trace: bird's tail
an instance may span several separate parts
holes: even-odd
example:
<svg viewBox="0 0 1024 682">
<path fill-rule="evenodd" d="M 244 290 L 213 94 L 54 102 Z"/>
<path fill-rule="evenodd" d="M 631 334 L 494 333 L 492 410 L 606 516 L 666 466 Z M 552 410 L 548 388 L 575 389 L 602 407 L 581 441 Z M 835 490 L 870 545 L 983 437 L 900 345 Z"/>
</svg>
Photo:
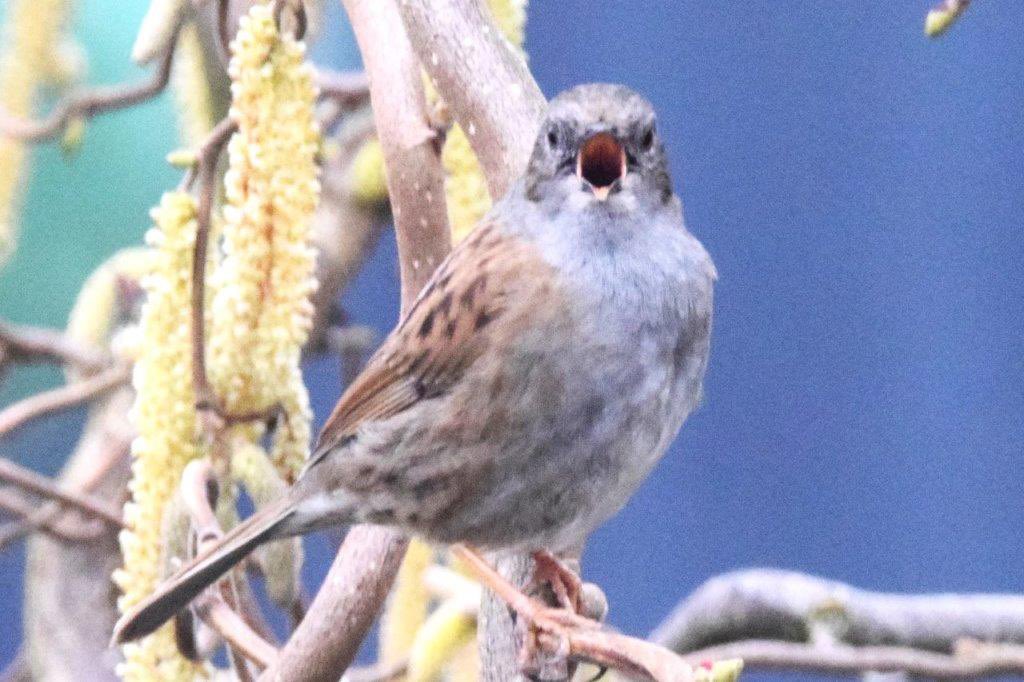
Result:
<svg viewBox="0 0 1024 682">
<path fill-rule="evenodd" d="M 294 514 L 295 508 L 286 496 L 277 502 L 257 512 L 226 534 L 217 544 L 198 556 L 157 588 L 155 592 L 122 616 L 114 628 L 113 643 L 123 643 L 137 639 L 153 632 L 185 606 L 203 590 L 214 582 L 262 543 L 291 533 L 282 532 L 284 523 Z"/>
</svg>

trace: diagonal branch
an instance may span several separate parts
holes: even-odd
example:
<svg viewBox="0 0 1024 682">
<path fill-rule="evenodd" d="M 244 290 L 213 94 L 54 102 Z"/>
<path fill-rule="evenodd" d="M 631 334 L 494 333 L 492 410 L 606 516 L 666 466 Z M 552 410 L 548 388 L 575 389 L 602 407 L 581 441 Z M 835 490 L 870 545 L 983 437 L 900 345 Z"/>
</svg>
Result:
<svg viewBox="0 0 1024 682">
<path fill-rule="evenodd" d="M 467 133 L 469 141 L 480 162 L 492 197 L 499 198 L 505 194 L 510 184 L 522 174 L 534 142 L 538 125 L 546 107 L 545 100 L 523 59 L 504 38 L 487 13 L 485 3 L 479 0 L 403 0 L 398 4 L 414 49 L 457 121 Z"/>
<path fill-rule="evenodd" d="M 0 135 L 30 142 L 36 142 L 53 139 L 62 133 L 71 121 L 82 118 L 88 118 L 104 112 L 127 108 L 148 100 L 163 91 L 169 80 L 179 26 L 174 30 L 174 35 L 156 70 L 148 80 L 136 84 L 96 87 L 75 92 L 57 104 L 48 116 L 40 120 L 30 120 L 12 116 L 0 109 Z"/>
<path fill-rule="evenodd" d="M 68 490 L 58 486 L 48 478 L 4 458 L 0 458 L 0 480 L 37 495 L 49 498 L 89 515 L 103 520 L 118 528 L 123 527 L 120 511 L 110 507 L 106 503 L 86 494 Z"/>
<path fill-rule="evenodd" d="M 81 380 L 28 397 L 0 411 L 0 437 L 11 431 L 36 418 L 73 407 L 127 383 L 131 373 L 127 366 L 118 365 Z"/>
<path fill-rule="evenodd" d="M 94 540 L 103 530 L 93 523 L 75 523 L 54 521 L 48 519 L 37 526 L 51 536 L 67 541 L 76 542 Z M 2 487 L 0 491 L 0 510 L 22 517 L 20 521 L 28 520 L 39 508 L 34 501 L 30 500 L 28 495 L 13 487 Z M 12 522 L 16 525 L 20 522 Z"/>
<path fill-rule="evenodd" d="M 128 455 L 132 434 L 129 428 L 121 429 L 104 429 L 103 440 L 105 446 L 98 455 L 98 461 L 87 469 L 75 487 L 84 494 L 91 494 Z M 60 521 L 60 517 L 66 513 L 66 508 L 58 502 L 51 502 L 35 509 L 23 518 L 0 527 L 0 552 L 12 543 L 43 527 L 49 528 Z"/>
<path fill-rule="evenodd" d="M 0 367 L 11 362 L 23 363 L 44 362 L 60 363 L 74 365 L 83 370 L 98 370 L 107 363 L 108 359 L 100 350 L 79 344 L 60 331 L 45 328 L 10 324 L 5 322 L 0 322 Z"/>
</svg>

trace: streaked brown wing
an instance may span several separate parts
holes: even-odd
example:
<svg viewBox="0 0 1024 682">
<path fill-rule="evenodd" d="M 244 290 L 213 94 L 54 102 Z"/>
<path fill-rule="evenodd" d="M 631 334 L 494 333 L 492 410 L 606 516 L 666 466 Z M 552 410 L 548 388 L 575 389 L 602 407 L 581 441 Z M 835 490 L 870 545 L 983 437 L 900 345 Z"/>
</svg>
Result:
<svg viewBox="0 0 1024 682">
<path fill-rule="evenodd" d="M 552 274 L 551 268 L 540 260 L 534 247 L 504 234 L 492 223 L 477 227 L 440 265 L 408 312 L 370 360 L 364 370 L 343 394 L 322 431 L 308 467 L 352 434 L 363 421 L 384 419 L 404 411 L 421 399 L 437 396 L 447 391 L 486 348 L 493 323 L 509 313 L 510 306 L 537 305 L 535 300 L 523 300 L 523 285 L 532 288 Z"/>
</svg>

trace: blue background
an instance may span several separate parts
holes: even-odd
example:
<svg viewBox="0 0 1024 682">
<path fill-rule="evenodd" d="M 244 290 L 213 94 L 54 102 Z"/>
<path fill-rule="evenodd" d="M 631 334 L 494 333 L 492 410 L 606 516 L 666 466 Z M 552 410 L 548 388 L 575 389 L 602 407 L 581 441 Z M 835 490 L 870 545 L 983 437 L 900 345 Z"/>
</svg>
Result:
<svg viewBox="0 0 1024 682">
<path fill-rule="evenodd" d="M 529 63 L 547 95 L 591 79 L 623 82 L 646 94 L 657 108 L 690 229 L 707 245 L 720 271 L 707 397 L 657 471 L 624 512 L 593 536 L 584 575 L 603 586 L 612 604 L 611 621 L 629 633 L 645 634 L 679 599 L 715 573 L 751 565 L 791 567 L 877 589 L 901 591 L 1024 591 L 1020 462 L 1024 431 L 1024 240 L 1021 235 L 1024 119 L 1024 11 L 1010 3 L 976 3 L 949 35 L 934 43 L 920 34 L 927 1 L 898 3 L 686 2 L 605 2 L 534 0 L 528 27 Z M 147 225 L 146 211 L 177 178 L 160 160 L 175 144 L 170 104 L 165 100 L 93 122 L 80 157 L 67 164 L 51 147 L 39 150 L 26 208 L 22 250 L 0 278 L 0 315 L 17 321 L 60 324 L 84 275 L 118 244 L 137 243 Z M 90 56 L 93 82 L 113 82 L 139 75 L 126 57 L 141 10 L 107 0 L 86 0 L 76 25 Z M 397 311 L 397 269 L 390 235 L 344 301 L 354 320 L 387 330 Z M 0 443 L 0 453 L 46 471 L 55 471 L 73 443 L 76 418 L 35 425 Z M 0 662 L 10 659 L 20 635 L 21 548 L 0 557 Z M 321 419 L 340 392 L 336 376 L 324 361 L 306 372 Z M 21 372 L 0 388 L 0 404 L 58 378 L 46 369 Z M 314 53 L 322 61 L 350 68 L 356 59 L 345 35 L 331 32 Z M 315 550 L 309 572 L 321 575 L 328 556 Z"/>
</svg>

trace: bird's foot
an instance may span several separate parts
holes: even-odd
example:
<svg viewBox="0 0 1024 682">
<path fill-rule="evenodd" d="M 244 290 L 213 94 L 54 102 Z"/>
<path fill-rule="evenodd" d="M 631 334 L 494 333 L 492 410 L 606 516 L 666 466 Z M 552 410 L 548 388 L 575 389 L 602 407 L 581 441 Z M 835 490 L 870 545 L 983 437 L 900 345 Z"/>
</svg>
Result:
<svg viewBox="0 0 1024 682">
<path fill-rule="evenodd" d="M 533 555 L 538 564 L 534 575 L 538 582 L 542 579 L 550 585 L 559 605 L 551 606 L 522 592 L 499 574 L 476 551 L 464 546 L 455 546 L 452 550 L 476 576 L 479 581 L 491 589 L 511 608 L 526 631 L 523 647 L 520 652 L 520 662 L 523 672 L 528 675 L 538 668 L 540 659 L 557 659 L 566 662 L 572 653 L 573 634 L 582 631 L 602 628 L 600 622 L 577 614 L 582 585 L 577 575 L 550 554 L 543 558 Z"/>
<path fill-rule="evenodd" d="M 573 635 L 582 631 L 599 629 L 601 624 L 564 607 L 553 607 L 531 599 L 532 604 L 529 610 L 516 612 L 525 627 L 522 646 L 519 653 L 519 666 L 522 673 L 533 680 L 568 679 L 574 667 L 569 661 L 573 651 Z"/>
<path fill-rule="evenodd" d="M 534 579 L 536 583 L 547 583 L 550 587 L 559 606 L 578 614 L 580 612 L 583 583 L 577 572 L 547 550 L 539 550 L 532 553 L 535 562 Z"/>
</svg>

